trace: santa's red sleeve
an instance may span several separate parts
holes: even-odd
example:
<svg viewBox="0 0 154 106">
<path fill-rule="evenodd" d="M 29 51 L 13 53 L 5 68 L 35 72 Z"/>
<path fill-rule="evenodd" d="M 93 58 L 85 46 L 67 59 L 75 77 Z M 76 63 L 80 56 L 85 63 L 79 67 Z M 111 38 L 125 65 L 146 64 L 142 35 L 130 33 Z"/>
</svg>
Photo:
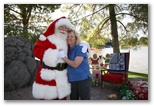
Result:
<svg viewBox="0 0 154 106">
<path fill-rule="evenodd" d="M 58 59 L 58 51 L 56 46 L 54 46 L 56 45 L 50 42 L 52 41 L 47 40 L 49 39 L 43 40 L 43 41 L 39 39 L 35 45 L 34 48 L 34 56 L 36 57 L 46 65 L 51 67 L 55 67 L 57 65 Z"/>
<path fill-rule="evenodd" d="M 44 41 L 38 40 L 35 45 L 33 49 L 34 53 L 34 56 L 40 59 L 41 60 L 42 60 L 45 50 L 46 50 L 45 43 Z"/>
</svg>

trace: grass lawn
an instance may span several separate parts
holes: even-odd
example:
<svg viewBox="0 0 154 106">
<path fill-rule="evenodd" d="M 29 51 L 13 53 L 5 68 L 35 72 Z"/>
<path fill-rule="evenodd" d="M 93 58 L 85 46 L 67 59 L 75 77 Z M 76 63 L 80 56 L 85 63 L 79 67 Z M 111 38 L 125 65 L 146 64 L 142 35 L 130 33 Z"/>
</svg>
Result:
<svg viewBox="0 0 154 106">
<path fill-rule="evenodd" d="M 140 73 L 128 71 L 128 78 L 139 78 L 148 80 L 148 74 Z M 90 69 L 91 75 L 92 73 L 92 69 Z"/>
<path fill-rule="evenodd" d="M 148 80 L 148 74 L 141 73 L 133 72 L 129 71 L 128 74 L 128 78 L 142 78 Z"/>
</svg>

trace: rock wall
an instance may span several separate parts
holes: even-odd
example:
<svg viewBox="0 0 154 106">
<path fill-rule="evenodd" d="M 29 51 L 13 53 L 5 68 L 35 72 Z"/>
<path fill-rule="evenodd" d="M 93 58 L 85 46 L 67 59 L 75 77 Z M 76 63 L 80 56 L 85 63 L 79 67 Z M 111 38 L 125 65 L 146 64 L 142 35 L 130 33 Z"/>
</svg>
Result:
<svg viewBox="0 0 154 106">
<path fill-rule="evenodd" d="M 33 55 L 33 50 L 32 52 L 33 47 L 31 43 L 28 39 L 20 37 L 8 37 L 4 39 L 4 89 L 5 91 L 12 90 L 24 87 L 24 86 L 28 86 L 32 84 L 35 78 L 36 69 L 38 64 L 35 60 L 34 56 Z"/>
</svg>

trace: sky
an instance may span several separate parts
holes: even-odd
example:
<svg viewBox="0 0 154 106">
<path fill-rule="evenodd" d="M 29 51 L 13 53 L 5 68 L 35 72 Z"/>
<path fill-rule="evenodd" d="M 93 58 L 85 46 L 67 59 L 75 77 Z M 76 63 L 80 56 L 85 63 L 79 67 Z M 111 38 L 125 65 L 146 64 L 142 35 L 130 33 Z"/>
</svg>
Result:
<svg viewBox="0 0 154 106">
<path fill-rule="evenodd" d="M 62 16 L 66 16 L 66 18 L 69 14 L 65 12 L 61 12 L 60 9 L 56 9 L 58 10 L 55 10 L 54 14 L 53 12 L 52 15 L 53 20 L 54 20 Z"/>
<path fill-rule="evenodd" d="M 149 62 L 149 68 L 150 72 L 149 76 L 149 101 L 102 101 L 87 101 L 81 102 L 71 101 L 73 102 L 61 101 L 56 102 L 50 101 L 25 101 L 4 101 L 4 70 L 3 72 L 4 68 L 4 39 L 2 38 L 0 42 L 2 46 L 1 47 L 1 59 L 0 64 L 2 65 L 1 68 L 2 68 L 0 72 L 1 78 L 0 76 L 2 83 L 1 81 L 2 86 L 0 87 L 1 95 L 0 104 L 3 106 L 3 105 L 8 106 L 8 105 L 13 106 L 28 106 L 26 105 L 35 106 L 35 105 L 40 106 L 44 105 L 47 106 L 53 106 L 58 105 L 58 106 L 62 105 L 62 106 L 66 105 L 69 106 L 90 105 L 94 106 L 95 104 L 99 105 L 116 106 L 116 105 L 121 106 L 149 106 L 153 105 L 154 101 L 153 96 L 154 94 L 153 89 L 154 91 L 154 86 L 152 86 L 154 81 L 152 80 L 153 72 L 153 67 L 151 66 L 152 62 L 153 59 L 154 61 L 153 55 L 150 55 L 153 54 L 153 48 L 151 47 L 153 44 L 153 29 L 154 21 L 151 19 L 154 19 L 154 2 L 152 2 L 152 0 L 113 0 L 77 0 L 79 1 L 71 0 L 7 0 L 3 1 L 1 0 L 0 6 L 2 11 L 0 11 L 1 12 L 0 16 L 2 19 L 0 20 L 1 26 L 0 30 L 1 34 L 2 37 L 4 33 L 4 21 L 3 17 L 4 13 L 4 4 L 15 4 L 19 3 L 26 4 L 38 4 L 43 3 L 51 4 L 74 3 L 85 3 L 106 4 L 114 4 L 118 3 L 127 4 L 149 4 L 149 56 L 150 54 Z"/>
</svg>

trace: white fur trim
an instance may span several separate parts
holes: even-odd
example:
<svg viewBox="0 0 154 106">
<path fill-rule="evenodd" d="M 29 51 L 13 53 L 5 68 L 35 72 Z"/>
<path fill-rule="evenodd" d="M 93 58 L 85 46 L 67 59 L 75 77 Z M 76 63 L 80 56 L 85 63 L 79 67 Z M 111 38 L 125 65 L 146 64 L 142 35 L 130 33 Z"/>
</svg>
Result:
<svg viewBox="0 0 154 106">
<path fill-rule="evenodd" d="M 82 43 L 78 44 L 81 46 L 82 46 L 82 52 L 85 53 L 86 53 L 88 48 L 86 44 Z"/>
<path fill-rule="evenodd" d="M 65 25 L 69 28 L 72 29 L 72 25 L 70 21 L 66 18 L 61 18 L 61 19 L 57 21 L 55 25 L 56 26 L 56 30 L 59 26 Z"/>
<path fill-rule="evenodd" d="M 39 40 L 44 41 L 46 40 L 46 37 L 44 35 L 40 35 Z"/>
<path fill-rule="evenodd" d="M 62 36 L 59 36 L 55 34 L 52 35 L 47 37 L 48 40 L 53 44 L 55 44 L 58 50 L 60 49 L 64 49 L 62 50 L 67 51 L 67 47 L 68 49 L 66 39 L 62 38 Z"/>
<path fill-rule="evenodd" d="M 51 86 L 39 84 L 35 82 L 33 84 L 32 93 L 33 97 L 39 99 L 54 99 L 58 97 L 57 91 L 56 88 L 57 90 L 56 86 Z"/>
<path fill-rule="evenodd" d="M 88 42 L 84 41 L 83 41 L 79 44 L 82 46 L 86 45 L 88 50 L 87 54 L 89 58 L 91 54 L 90 46 Z"/>
<path fill-rule="evenodd" d="M 48 36 L 47 38 L 51 43 L 56 45 L 58 51 L 59 50 L 61 49 L 64 50 L 65 54 L 67 54 L 67 50 L 68 50 L 66 39 L 65 40 L 62 36 L 60 37 L 55 34 Z M 65 62 L 60 58 L 59 57 L 57 63 L 61 62 Z M 58 55 L 57 54 L 57 56 L 58 56 Z"/>
<path fill-rule="evenodd" d="M 46 65 L 52 67 L 56 67 L 57 63 L 58 55 L 58 50 L 56 49 L 54 50 L 50 48 L 46 50 L 43 57 L 43 61 L 45 64 Z"/>
<path fill-rule="evenodd" d="M 40 76 L 43 80 L 47 81 L 51 81 L 51 80 L 55 79 L 56 75 L 55 77 L 55 71 L 53 70 L 41 68 L 43 69 L 39 72 L 41 73 Z"/>
<path fill-rule="evenodd" d="M 66 69 L 62 71 L 55 71 L 56 73 L 56 80 L 58 92 L 58 98 L 60 98 L 60 99 L 65 97 L 69 95 L 70 95 L 71 91 L 71 87 L 69 81 L 68 83 L 67 70 Z"/>
</svg>

